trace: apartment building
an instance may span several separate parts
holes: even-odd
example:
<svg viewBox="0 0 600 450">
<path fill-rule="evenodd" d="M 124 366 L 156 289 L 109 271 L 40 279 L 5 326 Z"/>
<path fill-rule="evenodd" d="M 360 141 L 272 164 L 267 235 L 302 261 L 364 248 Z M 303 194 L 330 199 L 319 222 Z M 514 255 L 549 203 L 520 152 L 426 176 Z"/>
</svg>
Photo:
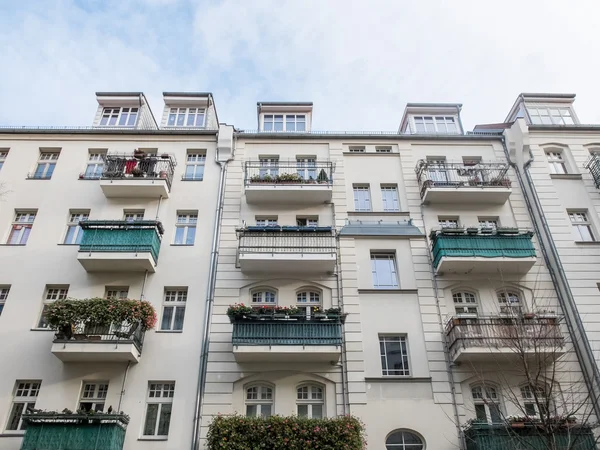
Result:
<svg viewBox="0 0 600 450">
<path fill-rule="evenodd" d="M 203 316 L 220 175 L 217 154 L 218 118 L 211 94 L 164 93 L 164 113 L 154 117 L 143 93 L 97 93 L 98 107 L 92 126 L 80 128 L 38 128 L 4 129 L 0 130 L 0 181 L 3 191 L 0 213 L 2 267 L 0 271 L 0 333 L 4 344 L 0 350 L 0 450 L 20 449 L 25 426 L 19 414 L 32 408 L 54 411 L 70 410 L 123 411 L 130 416 L 123 448 L 133 449 L 179 449 L 189 447 L 192 437 Z M 66 340 L 50 329 L 41 312 L 54 301 L 66 298 L 82 299 L 95 297 L 141 299 L 151 302 L 159 319 L 154 330 L 77 327 L 75 339 Z M 127 425 L 118 419 L 106 427 L 123 428 Z M 112 445 L 123 436 L 118 432 Z M 90 438 L 83 432 L 78 439 Z"/>
</svg>

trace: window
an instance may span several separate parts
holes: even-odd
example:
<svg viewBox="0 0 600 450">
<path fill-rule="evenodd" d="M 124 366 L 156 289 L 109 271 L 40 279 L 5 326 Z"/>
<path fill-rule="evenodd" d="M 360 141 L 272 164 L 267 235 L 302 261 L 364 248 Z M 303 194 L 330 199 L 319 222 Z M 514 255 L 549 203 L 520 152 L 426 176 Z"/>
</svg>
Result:
<svg viewBox="0 0 600 450">
<path fill-rule="evenodd" d="M 427 157 L 427 172 L 428 180 L 433 182 L 435 186 L 436 185 L 446 185 L 448 182 L 448 169 L 447 162 L 445 157 L 435 156 L 437 157 Z"/>
<path fill-rule="evenodd" d="M 415 128 L 417 133 L 457 133 L 458 131 L 457 123 L 455 117 L 449 116 L 415 116 L 414 119 Z"/>
<path fill-rule="evenodd" d="M 407 340 L 405 336 L 379 336 L 381 361 L 382 367 L 382 372 L 384 376 L 410 376 L 408 359 L 407 344 Z"/>
<path fill-rule="evenodd" d="M 79 409 L 86 411 L 90 411 L 103 412 L 107 395 L 109 383 L 96 383 L 84 382 L 80 398 Z"/>
<path fill-rule="evenodd" d="M 10 288 L 10 286 L 0 286 L 0 317 L 7 300 L 9 294 Z"/>
<path fill-rule="evenodd" d="M 471 388 L 472 399 L 474 404 L 476 419 L 483 422 L 490 423 L 502 423 L 502 416 L 500 410 L 500 404 L 498 394 L 495 387 L 487 385 L 478 385 Z"/>
<path fill-rule="evenodd" d="M 260 166 L 259 171 L 259 175 L 262 179 L 266 176 L 275 177 L 279 175 L 279 157 L 260 157 L 259 160 Z"/>
<path fill-rule="evenodd" d="M 321 293 L 317 291 L 311 290 L 304 290 L 297 293 L 296 301 L 296 305 L 309 319 L 312 315 L 314 307 L 321 308 Z"/>
<path fill-rule="evenodd" d="M 0 170 L 2 169 L 5 161 L 8 154 L 8 150 L 0 150 Z"/>
<path fill-rule="evenodd" d="M 375 147 L 376 153 L 390 153 L 392 152 L 392 148 L 389 146 L 377 146 Z"/>
<path fill-rule="evenodd" d="M 252 292 L 252 304 L 263 304 L 272 305 L 276 304 L 276 297 L 277 299 L 276 292 L 270 290 L 260 290 Z"/>
<path fill-rule="evenodd" d="M 546 154 L 551 174 L 566 174 L 568 173 L 563 156 L 562 152 L 558 151 L 547 151 Z"/>
<path fill-rule="evenodd" d="M 297 226 L 304 227 L 317 227 L 318 225 L 318 217 L 296 217 Z"/>
<path fill-rule="evenodd" d="M 568 214 L 572 225 L 572 229 L 573 237 L 576 241 L 584 242 L 588 242 L 597 241 L 592 230 L 592 226 L 589 220 L 586 212 L 569 212 Z"/>
<path fill-rule="evenodd" d="M 256 226 L 276 226 L 278 225 L 278 221 L 277 217 L 257 217 L 255 218 L 256 224 Z"/>
<path fill-rule="evenodd" d="M 170 108 L 167 126 L 188 127 L 203 127 L 205 122 L 205 108 Z"/>
<path fill-rule="evenodd" d="M 458 218 L 446 218 L 438 217 L 438 225 L 442 228 L 458 228 L 459 224 Z"/>
<path fill-rule="evenodd" d="M 408 431 L 395 431 L 387 437 L 386 442 L 386 450 L 423 450 L 424 446 L 423 442 L 421 438 L 415 434 Z"/>
<path fill-rule="evenodd" d="M 15 386 L 12 404 L 6 429 L 8 431 L 16 431 L 25 430 L 26 424 L 21 419 L 22 414 L 34 408 L 41 384 L 41 380 L 31 381 L 25 381 L 17 380 Z"/>
<path fill-rule="evenodd" d="M 468 292 L 457 292 L 452 294 L 455 310 L 456 314 L 460 315 L 463 314 L 477 314 L 477 300 L 475 294 Z"/>
<path fill-rule="evenodd" d="M 144 216 L 145 212 L 144 210 L 124 210 L 124 220 L 128 222 L 132 222 L 137 221 L 144 220 Z"/>
<path fill-rule="evenodd" d="M 129 289 L 128 287 L 124 287 L 106 286 L 105 289 L 105 298 L 110 299 L 128 299 Z"/>
<path fill-rule="evenodd" d="M 64 241 L 63 243 L 69 245 L 80 244 L 83 236 L 83 231 L 79 225 L 79 221 L 84 221 L 89 219 L 89 210 L 80 212 L 74 211 L 70 211 L 69 220 L 67 224 L 67 230 Z"/>
<path fill-rule="evenodd" d="M 324 401 L 323 388 L 316 385 L 304 385 L 297 388 L 297 413 L 299 417 L 304 417 L 308 418 L 319 419 L 324 417 Z"/>
<path fill-rule="evenodd" d="M 269 417 L 272 415 L 273 397 L 273 388 L 263 385 L 257 385 L 246 389 L 246 416 L 255 417 Z"/>
<path fill-rule="evenodd" d="M 382 183 L 381 188 L 383 208 L 383 211 L 388 212 L 395 212 L 400 211 L 399 204 L 398 191 L 396 185 L 383 185 Z"/>
<path fill-rule="evenodd" d="M 175 239 L 174 244 L 177 245 L 193 245 L 195 241 L 196 227 L 198 217 L 197 213 L 184 214 L 186 213 L 178 213 L 176 227 Z"/>
<path fill-rule="evenodd" d="M 195 180 L 199 181 L 203 180 L 206 157 L 206 151 L 200 152 L 188 152 L 187 156 L 186 165 L 186 169 L 184 177 L 184 180 Z"/>
<path fill-rule="evenodd" d="M 376 254 L 372 253 L 371 256 L 371 262 L 373 282 L 374 289 L 383 289 L 398 288 L 398 281 L 395 260 L 395 254 L 389 253 Z"/>
<path fill-rule="evenodd" d="M 68 292 L 68 286 L 63 287 L 47 287 L 45 292 L 42 311 L 37 327 L 38 328 L 48 328 L 49 326 L 46 320 L 45 313 L 49 304 L 56 300 L 63 300 L 67 298 Z"/>
<path fill-rule="evenodd" d="M 480 228 L 496 230 L 498 226 L 498 220 L 495 218 L 483 218 L 479 217 L 478 220 L 479 226 Z"/>
<path fill-rule="evenodd" d="M 296 163 L 297 171 L 298 176 L 304 180 L 317 180 L 316 165 L 316 159 L 313 157 L 297 157 Z"/>
<path fill-rule="evenodd" d="M 264 115 L 263 124 L 263 131 L 291 131 L 302 132 L 306 130 L 306 116 L 303 114 L 286 114 L 284 123 L 284 115 Z"/>
<path fill-rule="evenodd" d="M 90 152 L 88 158 L 86 169 L 84 176 L 85 179 L 98 179 L 101 177 L 104 170 L 104 162 L 105 154 L 98 152 Z"/>
<path fill-rule="evenodd" d="M 504 290 L 497 293 L 497 297 L 500 309 L 501 314 L 516 315 L 520 315 L 522 311 L 522 307 L 519 293 L 512 291 L 508 290 Z"/>
<path fill-rule="evenodd" d="M 54 170 L 60 153 L 58 152 L 41 152 L 38 160 L 35 172 L 29 177 L 35 179 L 51 179 Z"/>
<path fill-rule="evenodd" d="M 369 185 L 354 185 L 353 189 L 354 195 L 354 201 L 355 211 L 371 211 L 371 203 Z"/>
<path fill-rule="evenodd" d="M 187 288 L 181 289 L 169 289 L 165 290 L 164 299 L 164 303 L 160 330 L 181 331 L 183 328 L 187 297 Z"/>
<path fill-rule="evenodd" d="M 350 146 L 349 148 L 349 152 L 358 153 L 365 153 L 365 147 L 363 146 Z"/>
<path fill-rule="evenodd" d="M 527 416 L 538 417 L 544 417 L 548 415 L 550 407 L 547 395 L 545 389 L 539 386 L 530 386 L 528 385 L 521 388 L 521 395 L 523 402 L 524 411 Z"/>
<path fill-rule="evenodd" d="M 171 417 L 172 405 L 175 387 L 175 382 L 155 382 L 153 381 L 149 383 L 148 394 L 143 432 L 144 436 L 168 437 L 168 435 Z"/>
<path fill-rule="evenodd" d="M 8 239 L 7 244 L 18 245 L 25 245 L 27 242 L 36 216 L 36 212 L 28 211 L 17 211 L 15 213 L 15 218 L 13 222 L 10 234 Z"/>
<path fill-rule="evenodd" d="M 569 108 L 559 108 L 537 107 L 527 107 L 527 110 L 531 119 L 531 124 L 560 125 L 567 125 L 574 124 L 574 121 L 571 112 Z"/>
<path fill-rule="evenodd" d="M 112 107 L 108 108 L 104 108 L 99 126 L 123 126 L 132 127 L 136 125 L 139 109 L 136 107 Z"/>
</svg>

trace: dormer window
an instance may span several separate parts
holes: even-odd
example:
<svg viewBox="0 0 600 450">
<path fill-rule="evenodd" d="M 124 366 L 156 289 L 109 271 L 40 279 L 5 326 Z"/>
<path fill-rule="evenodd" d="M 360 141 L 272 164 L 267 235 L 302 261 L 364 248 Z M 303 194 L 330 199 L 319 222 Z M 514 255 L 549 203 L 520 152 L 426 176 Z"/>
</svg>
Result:
<svg viewBox="0 0 600 450">
<path fill-rule="evenodd" d="M 205 109 L 192 107 L 188 108 L 182 107 L 180 108 L 170 108 L 167 126 L 188 127 L 204 127 L 205 119 Z"/>
<path fill-rule="evenodd" d="M 139 109 L 136 107 L 105 107 L 102 113 L 102 117 L 100 122 L 100 126 L 113 126 L 132 127 L 136 125 Z"/>
<path fill-rule="evenodd" d="M 306 115 L 302 114 L 288 114 L 284 115 L 270 114 L 265 114 L 263 121 L 263 131 L 291 131 L 302 132 L 306 130 Z"/>
<path fill-rule="evenodd" d="M 457 133 L 458 129 L 455 117 L 449 116 L 414 116 L 414 120 L 415 128 L 417 133 L 433 133 L 448 134 Z"/>
<path fill-rule="evenodd" d="M 527 108 L 532 124 L 555 125 L 572 125 L 574 122 L 570 108 L 547 107 L 541 106 L 528 106 Z"/>
</svg>

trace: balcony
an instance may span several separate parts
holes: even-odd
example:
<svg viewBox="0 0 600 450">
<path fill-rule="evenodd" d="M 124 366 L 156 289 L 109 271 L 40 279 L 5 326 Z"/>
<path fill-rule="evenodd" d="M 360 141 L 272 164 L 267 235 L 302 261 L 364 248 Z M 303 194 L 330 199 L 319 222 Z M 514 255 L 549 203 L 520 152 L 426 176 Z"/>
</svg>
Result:
<svg viewBox="0 0 600 450">
<path fill-rule="evenodd" d="M 107 198 L 168 198 L 170 192 L 176 161 L 172 155 L 164 154 L 160 156 L 147 155 L 143 152 L 136 152 L 131 154 L 109 154 L 104 157 L 104 169 L 100 181 L 100 185 Z"/>
<path fill-rule="evenodd" d="M 597 450 L 596 438 L 590 426 L 580 425 L 566 425 L 562 427 L 558 427 L 552 431 L 552 442 L 550 447 L 544 431 L 534 424 L 528 424 L 524 426 L 515 427 L 507 423 L 496 424 L 478 423 L 471 423 L 464 431 L 467 450 L 485 450 L 534 449 L 545 449 L 549 448 L 579 450 Z"/>
<path fill-rule="evenodd" d="M 155 267 L 157 263 L 160 249 L 161 239 L 164 232 L 162 225 L 159 221 L 141 220 L 143 221 L 83 221 L 79 223 L 83 231 L 83 235 L 78 254 L 78 259 L 87 272 L 133 272 L 144 271 L 155 272 Z"/>
<path fill-rule="evenodd" d="M 559 358 L 564 352 L 564 339 L 560 330 L 559 318 L 555 316 L 525 316 L 518 317 L 508 315 L 504 316 L 467 318 L 459 316 L 453 317 L 446 326 L 446 336 L 451 359 L 456 362 L 498 362 L 515 360 L 524 356 L 534 359 Z"/>
<path fill-rule="evenodd" d="M 512 191 L 510 181 L 507 176 L 509 165 L 502 163 L 451 163 L 420 160 L 415 169 L 419 185 L 422 202 L 426 204 L 469 203 L 504 204 L 508 199 Z"/>
<path fill-rule="evenodd" d="M 431 231 L 430 238 L 434 269 L 438 275 L 449 274 L 487 274 L 494 273 L 517 274 L 525 274 L 532 268 L 536 261 L 536 255 L 532 240 L 533 232 L 511 228 L 501 229 L 465 228 L 445 228 L 440 231 Z"/>
<path fill-rule="evenodd" d="M 588 169 L 594 181 L 594 183 L 597 189 L 600 189 L 600 152 L 593 152 L 589 157 L 584 166 L 587 170 Z"/>
<path fill-rule="evenodd" d="M 251 273 L 255 272 L 264 273 L 325 273 L 334 272 L 337 254 L 335 232 L 331 227 L 304 227 L 268 226 L 266 227 L 248 227 L 238 230 L 239 243 L 238 262 L 242 272 Z"/>
<path fill-rule="evenodd" d="M 233 331 L 232 340 L 234 356 L 238 362 L 327 362 L 339 360 L 342 341 L 342 318 L 324 319 L 277 319 L 265 317 L 261 320 L 233 319 Z"/>
<path fill-rule="evenodd" d="M 92 416 L 84 414 L 61 414 L 40 413 L 36 414 L 23 414 L 23 420 L 27 426 L 20 450 L 122 450 L 129 418 L 123 414 L 96 414 Z"/>
<path fill-rule="evenodd" d="M 321 204 L 332 200 L 332 184 L 333 164 L 329 162 L 276 162 L 246 161 L 245 166 L 245 186 L 246 202 L 256 204 Z"/>
</svg>

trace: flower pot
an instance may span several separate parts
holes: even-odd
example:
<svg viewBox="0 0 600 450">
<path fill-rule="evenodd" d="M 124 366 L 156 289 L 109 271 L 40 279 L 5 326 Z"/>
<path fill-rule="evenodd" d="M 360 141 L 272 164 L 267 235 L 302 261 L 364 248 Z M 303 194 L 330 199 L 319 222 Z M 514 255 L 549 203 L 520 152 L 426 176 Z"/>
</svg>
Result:
<svg viewBox="0 0 600 450">
<path fill-rule="evenodd" d="M 167 154 L 162 154 L 161 157 L 163 159 L 169 159 L 169 155 Z"/>
<path fill-rule="evenodd" d="M 525 423 L 523 422 L 513 422 L 512 424 L 511 422 L 511 427 L 514 428 L 523 428 L 525 427 Z"/>
<path fill-rule="evenodd" d="M 142 159 L 145 158 L 146 154 L 144 151 L 135 150 L 134 153 L 134 157 L 138 159 Z"/>
<path fill-rule="evenodd" d="M 87 335 L 85 334 L 74 334 L 73 336 L 75 340 L 85 340 L 87 339 Z"/>
<path fill-rule="evenodd" d="M 159 173 L 159 177 L 162 179 L 166 179 L 167 177 L 167 172 L 165 171 L 160 171 Z"/>
</svg>

